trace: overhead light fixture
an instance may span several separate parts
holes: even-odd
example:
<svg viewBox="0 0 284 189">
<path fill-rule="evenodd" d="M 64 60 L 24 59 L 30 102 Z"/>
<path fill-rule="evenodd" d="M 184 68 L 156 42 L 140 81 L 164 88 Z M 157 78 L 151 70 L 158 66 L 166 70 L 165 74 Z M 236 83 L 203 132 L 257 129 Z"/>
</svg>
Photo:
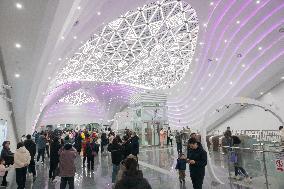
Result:
<svg viewBox="0 0 284 189">
<path fill-rule="evenodd" d="M 97 12 L 97 15 L 101 15 L 101 12 Z"/>
<path fill-rule="evenodd" d="M 51 65 L 51 62 L 48 62 L 48 65 Z"/>
<path fill-rule="evenodd" d="M 79 10 L 82 8 L 79 6 L 76 8 Z"/>
<path fill-rule="evenodd" d="M 239 20 L 235 23 L 240 24 L 240 21 Z"/>
<path fill-rule="evenodd" d="M 15 45 L 16 48 L 21 48 L 21 44 L 17 43 Z"/>
<path fill-rule="evenodd" d="M 247 66 L 244 64 L 242 64 L 242 67 L 245 68 Z"/>
<path fill-rule="evenodd" d="M 16 8 L 18 9 L 22 9 L 23 7 L 21 3 L 16 3 Z"/>
<path fill-rule="evenodd" d="M 201 86 L 200 90 L 204 90 L 203 86 L 202 88 Z"/>
<path fill-rule="evenodd" d="M 210 78 L 212 76 L 210 72 L 208 75 Z"/>
<path fill-rule="evenodd" d="M 262 50 L 262 49 L 261 45 L 259 48 L 258 46 L 258 50 Z"/>
<path fill-rule="evenodd" d="M 62 59 L 63 58 L 58 58 L 58 61 L 61 61 Z"/>
<path fill-rule="evenodd" d="M 213 4 L 214 6 L 214 2 L 210 2 L 211 7 Z"/>
<path fill-rule="evenodd" d="M 207 27 L 207 23 L 204 23 L 203 26 L 206 27 Z"/>
<path fill-rule="evenodd" d="M 282 76 L 281 79 L 284 80 L 284 76 Z"/>
<path fill-rule="evenodd" d="M 220 59 L 216 58 L 214 59 L 217 61 Z"/>
<path fill-rule="evenodd" d="M 50 78 L 52 77 L 48 77 L 48 80 L 52 79 Z"/>
<path fill-rule="evenodd" d="M 195 61 L 199 61 L 198 57 L 197 59 L 196 57 Z"/>
<path fill-rule="evenodd" d="M 260 91 L 260 95 L 263 95 L 265 93 L 261 92 Z"/>
<path fill-rule="evenodd" d="M 224 42 L 227 43 L 227 40 L 225 38 Z"/>
<path fill-rule="evenodd" d="M 74 36 L 73 39 L 77 39 L 77 36 Z"/>
<path fill-rule="evenodd" d="M 20 74 L 16 73 L 14 76 L 17 78 L 21 77 L 20 76 Z"/>
<path fill-rule="evenodd" d="M 66 38 L 63 36 L 61 36 L 61 40 L 64 40 Z"/>
<path fill-rule="evenodd" d="M 257 0 L 256 3 L 257 4 L 261 3 L 260 2 L 260 0 Z"/>
<path fill-rule="evenodd" d="M 230 85 L 233 85 L 233 82 L 231 80 Z"/>
</svg>

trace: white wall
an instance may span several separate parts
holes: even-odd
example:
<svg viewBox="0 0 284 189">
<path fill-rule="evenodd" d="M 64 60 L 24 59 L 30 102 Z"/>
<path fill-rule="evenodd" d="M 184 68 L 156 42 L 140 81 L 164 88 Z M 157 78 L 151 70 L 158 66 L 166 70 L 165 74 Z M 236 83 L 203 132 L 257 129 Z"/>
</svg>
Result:
<svg viewBox="0 0 284 189">
<path fill-rule="evenodd" d="M 232 130 L 246 130 L 244 129 L 250 130 L 256 129 L 262 130 L 260 129 L 267 130 L 278 130 L 278 127 L 281 125 L 277 118 L 272 115 L 271 113 L 267 112 L 266 113 L 263 109 L 256 107 L 251 107 L 246 109 L 239 112 L 229 119 L 221 124 L 219 126 L 216 130 L 225 130 L 226 126 L 230 126 Z M 284 82 L 281 83 L 281 84 L 277 86 L 267 93 L 258 99 L 260 101 L 267 104 L 271 104 L 274 109 L 278 111 L 282 119 L 284 119 Z"/>
<path fill-rule="evenodd" d="M 7 140 L 11 141 L 11 150 L 14 151 L 15 151 L 16 147 L 16 137 L 15 132 L 13 128 L 11 116 L 9 112 L 8 106 L 7 105 L 6 100 L 4 100 L 0 95 L 0 119 L 7 120 L 8 126 Z M 0 71 L 0 90 L 2 90 L 3 78 L 1 68 Z M 1 143 L 0 145 L 2 145 Z"/>
</svg>

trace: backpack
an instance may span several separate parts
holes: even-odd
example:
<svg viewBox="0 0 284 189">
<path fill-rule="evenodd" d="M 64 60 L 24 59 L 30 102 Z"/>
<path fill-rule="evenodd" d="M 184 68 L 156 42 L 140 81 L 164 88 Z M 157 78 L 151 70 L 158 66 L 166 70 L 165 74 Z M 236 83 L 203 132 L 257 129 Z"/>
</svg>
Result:
<svg viewBox="0 0 284 189">
<path fill-rule="evenodd" d="M 232 136 L 233 142 L 233 144 L 238 144 L 236 145 L 241 144 L 241 139 L 240 141 L 239 137 L 235 136 Z"/>
</svg>

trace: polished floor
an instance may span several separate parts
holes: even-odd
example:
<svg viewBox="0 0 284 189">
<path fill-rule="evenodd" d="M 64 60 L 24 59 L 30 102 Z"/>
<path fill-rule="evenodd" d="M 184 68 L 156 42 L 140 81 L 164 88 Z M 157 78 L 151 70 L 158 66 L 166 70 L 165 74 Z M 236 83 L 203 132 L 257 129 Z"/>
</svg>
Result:
<svg viewBox="0 0 284 189">
<path fill-rule="evenodd" d="M 139 155 L 139 160 L 140 168 L 143 172 L 145 178 L 147 178 L 153 189 L 192 189 L 191 180 L 190 182 L 189 174 L 187 174 L 186 182 L 185 186 L 181 186 L 178 180 L 178 174 L 175 169 L 175 165 L 177 156 L 176 148 L 171 147 L 163 148 L 154 147 L 150 148 L 141 149 L 141 153 Z M 95 169 L 92 171 L 88 171 L 84 168 L 82 168 L 82 159 L 78 157 L 76 164 L 77 168 L 77 172 L 75 178 L 75 188 L 82 189 L 111 189 L 111 177 L 112 167 L 110 155 L 103 156 L 99 155 L 95 160 Z M 38 177 L 34 183 L 33 183 L 31 178 L 27 177 L 27 182 L 26 189 L 36 189 L 40 188 L 45 189 L 59 189 L 59 184 L 54 184 L 48 180 L 48 161 L 46 161 L 46 164 L 37 166 Z M 215 186 L 211 184 L 212 180 L 208 174 L 207 174 L 205 179 L 203 188 L 207 189 L 211 188 L 218 189 L 224 189 L 231 188 L 228 184 Z M 12 181 L 9 187 L 13 189 L 17 187 L 15 181 Z M 217 169 L 221 172 L 217 174 L 224 174 L 224 177 L 227 177 L 225 173 L 222 173 L 222 169 Z M 13 177 L 13 172 L 10 172 L 10 178 Z M 242 188 L 238 186 L 232 188 Z M 247 188 L 253 188 L 251 187 L 244 187 Z"/>
</svg>

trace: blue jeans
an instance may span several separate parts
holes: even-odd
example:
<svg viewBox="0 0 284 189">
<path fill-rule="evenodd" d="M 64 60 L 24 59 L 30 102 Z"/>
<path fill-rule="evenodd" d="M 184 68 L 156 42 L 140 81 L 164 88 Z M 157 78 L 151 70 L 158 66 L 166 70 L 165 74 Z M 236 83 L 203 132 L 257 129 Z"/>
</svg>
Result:
<svg viewBox="0 0 284 189">
<path fill-rule="evenodd" d="M 116 182 L 116 178 L 119 170 L 119 165 L 117 165 L 113 164 L 112 178 L 112 183 L 115 183 Z"/>
</svg>

